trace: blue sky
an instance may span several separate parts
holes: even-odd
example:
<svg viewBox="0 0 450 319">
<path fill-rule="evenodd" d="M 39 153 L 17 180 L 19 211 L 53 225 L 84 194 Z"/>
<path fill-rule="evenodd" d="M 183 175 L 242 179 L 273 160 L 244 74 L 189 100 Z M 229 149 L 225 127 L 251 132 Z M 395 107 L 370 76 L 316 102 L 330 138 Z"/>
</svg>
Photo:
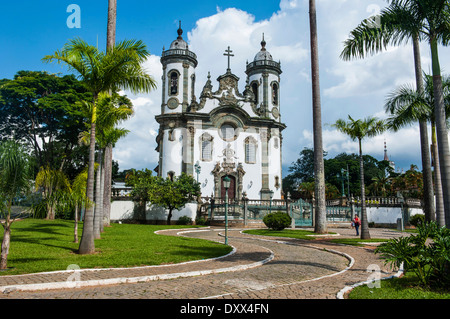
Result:
<svg viewBox="0 0 450 319">
<path fill-rule="evenodd" d="M 108 0 L 64 0 L 47 0 L 37 1 L 33 0 L 11 1 L 2 0 L 0 4 L 0 28 L 4 31 L 0 33 L 0 42 L 2 47 L 7 49 L 0 50 L 0 61 L 3 61 L 0 73 L 1 78 L 11 78 L 19 70 L 25 69 L 66 71 L 42 63 L 41 59 L 44 55 L 53 53 L 57 49 L 61 48 L 68 39 L 78 36 L 92 44 L 97 43 L 97 36 L 100 48 L 105 47 L 106 35 L 107 8 Z M 217 13 L 217 8 L 237 7 L 252 13 L 257 20 L 267 19 L 279 9 L 279 3 L 275 1 L 258 1 L 254 0 L 238 1 L 174 1 L 118 0 L 117 39 L 141 39 L 147 44 L 152 53 L 160 54 L 163 46 L 172 38 L 180 19 L 185 30 L 192 29 L 198 19 Z M 70 4 L 78 4 L 81 10 L 81 28 L 68 29 L 66 21 L 70 14 L 65 11 Z"/>
<path fill-rule="evenodd" d="M 230 45 L 236 56 L 232 59 L 232 70 L 240 79 L 240 89 L 245 85 L 245 63 L 252 60 L 259 50 L 262 33 L 266 36 L 267 48 L 274 58 L 281 61 L 283 73 L 281 77 L 281 119 L 288 126 L 283 135 L 283 177 L 288 173 L 287 169 L 304 147 L 312 147 L 312 126 L 308 6 L 308 0 L 240 1 L 168 1 L 118 0 L 117 40 L 140 39 L 146 43 L 152 55 L 145 66 L 158 82 L 162 73 L 159 61 L 163 46 L 167 48 L 177 35 L 178 20 L 182 20 L 183 36 L 198 57 L 199 64 L 196 71 L 197 90 L 201 90 L 210 70 L 213 80 L 225 72 L 226 64 L 223 52 Z M 386 95 L 401 84 L 414 83 L 414 70 L 411 44 L 394 48 L 364 60 L 345 62 L 339 59 L 343 41 L 358 23 L 386 5 L 385 0 L 316 0 L 318 13 L 320 64 L 324 146 L 330 157 L 342 152 L 354 153 L 358 151 L 357 144 L 330 127 L 338 118 L 375 116 L 386 117 L 383 107 Z M 18 70 L 43 70 L 53 73 L 67 73 L 65 67 L 54 64 L 42 64 L 41 59 L 59 49 L 71 38 L 80 37 L 92 44 L 98 43 L 100 49 L 106 47 L 107 0 L 73 0 L 9 1 L 3 0 L 0 4 L 0 78 L 12 78 Z M 148 95 L 129 95 L 135 105 L 136 116 L 122 125 L 132 132 L 115 146 L 114 157 L 119 161 L 120 169 L 135 168 L 155 168 L 157 161 L 155 135 L 158 129 L 154 116 L 160 111 L 161 95 L 159 89 Z M 414 163 L 421 169 L 418 124 L 395 133 L 389 132 L 364 142 L 362 150 L 380 160 L 383 156 L 384 141 L 386 140 L 390 157 L 400 169 L 407 169 Z M 68 29 L 66 21 L 70 14 L 66 11 L 69 4 L 77 4 L 81 10 L 81 28 Z M 440 48 L 441 65 L 445 73 L 450 63 L 449 48 Z M 425 72 L 430 70 L 429 47 L 422 43 L 422 62 Z"/>
</svg>

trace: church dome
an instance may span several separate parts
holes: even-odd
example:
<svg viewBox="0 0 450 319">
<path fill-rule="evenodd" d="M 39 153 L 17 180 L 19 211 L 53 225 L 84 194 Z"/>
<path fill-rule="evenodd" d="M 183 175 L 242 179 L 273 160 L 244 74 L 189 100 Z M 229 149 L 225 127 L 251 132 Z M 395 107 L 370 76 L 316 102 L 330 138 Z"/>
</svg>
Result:
<svg viewBox="0 0 450 319">
<path fill-rule="evenodd" d="M 263 39 L 261 43 L 262 48 L 261 49 L 256 55 L 254 59 L 254 61 L 268 60 L 273 61 L 272 55 L 265 49 L 266 43 L 264 39 L 264 33 L 263 35 Z"/>
<path fill-rule="evenodd" d="M 177 32 L 178 34 L 178 35 L 177 39 L 172 42 L 170 46 L 170 50 L 179 49 L 188 50 L 188 45 L 186 41 L 182 38 L 183 31 L 181 28 L 181 24 L 180 22 L 180 27 Z"/>
</svg>

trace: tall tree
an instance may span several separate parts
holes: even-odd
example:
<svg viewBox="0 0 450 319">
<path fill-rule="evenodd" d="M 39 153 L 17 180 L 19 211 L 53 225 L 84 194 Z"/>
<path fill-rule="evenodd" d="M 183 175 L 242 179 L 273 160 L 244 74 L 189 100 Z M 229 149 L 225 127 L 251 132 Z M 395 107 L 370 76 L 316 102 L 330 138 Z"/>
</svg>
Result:
<svg viewBox="0 0 450 319">
<path fill-rule="evenodd" d="M 68 42 L 63 49 L 43 58 L 43 61 L 48 62 L 54 61 L 66 64 L 70 70 L 76 71 L 93 95 L 93 108 L 92 117 L 90 120 L 90 134 L 87 195 L 89 201 L 94 202 L 94 189 L 95 143 L 96 125 L 97 115 L 96 110 L 99 94 L 103 92 L 116 92 L 120 89 L 127 89 L 134 93 L 149 92 L 156 87 L 155 81 L 143 69 L 142 64 L 150 54 L 142 41 L 123 41 L 119 43 L 105 53 L 99 50 L 94 46 L 89 45 L 81 39 L 77 38 Z M 93 221 L 93 207 L 89 207 L 86 211 L 82 237 L 80 241 L 79 254 L 87 254 L 95 252 Z"/>
<path fill-rule="evenodd" d="M 327 233 L 326 212 L 325 183 L 325 177 L 323 155 L 322 126 L 320 90 L 319 65 L 318 39 L 317 30 L 316 7 L 315 0 L 309 0 L 310 41 L 311 53 L 311 65 L 313 109 L 313 124 L 314 146 L 315 199 L 315 232 L 320 234 Z"/>
<path fill-rule="evenodd" d="M 375 37 L 378 40 L 369 42 L 359 41 L 353 41 L 355 45 L 351 45 L 343 51 L 343 56 L 362 56 L 367 52 L 371 53 L 378 52 L 390 44 L 398 45 L 411 39 L 411 37 L 417 36 L 419 40 L 424 40 L 428 42 L 430 46 L 434 87 L 437 137 L 438 142 L 439 156 L 445 214 L 446 226 L 450 228 L 450 153 L 446 123 L 445 109 L 442 85 L 441 69 L 440 67 L 438 49 L 439 44 L 447 45 L 450 38 L 450 4 L 448 0 L 391 0 L 388 8 L 382 11 L 380 20 L 382 28 L 374 29 L 369 36 L 372 41 Z M 394 22 L 383 22 L 383 15 L 393 19 Z M 374 34 L 383 33 L 383 36 L 374 37 Z M 355 31 L 360 32 L 361 28 Z"/>
<path fill-rule="evenodd" d="M 104 187 L 103 196 L 103 211 L 106 218 L 105 225 L 109 226 L 110 218 L 111 205 L 112 177 L 112 168 L 113 146 L 111 143 L 108 143 L 105 148 L 104 155 L 104 178 L 103 183 Z M 108 10 L 107 33 L 107 51 L 111 51 L 114 47 L 116 39 L 117 9 L 117 0 L 108 0 Z"/>
<path fill-rule="evenodd" d="M 130 117 L 133 113 L 132 102 L 125 96 L 121 96 L 115 93 L 111 96 L 102 92 L 99 96 L 98 105 L 96 109 L 97 113 L 97 130 L 96 139 L 98 147 L 97 162 L 99 167 L 96 176 L 95 204 L 94 219 L 94 236 L 98 240 L 103 229 L 104 209 L 104 190 L 105 186 L 104 182 L 106 161 L 105 150 L 107 146 L 114 146 L 117 141 L 128 133 L 128 130 L 117 128 L 116 124 Z M 92 112 L 92 105 L 90 104 L 89 111 Z"/>
<path fill-rule="evenodd" d="M 59 170 L 55 170 L 48 167 L 41 167 L 36 177 L 35 183 L 35 187 L 37 191 L 42 190 L 44 200 L 46 204 L 47 208 L 47 214 L 46 219 L 52 220 L 55 219 L 56 213 L 56 207 L 61 198 L 62 194 L 67 191 L 70 191 L 70 184 L 69 180 L 65 174 Z"/>
<path fill-rule="evenodd" d="M 29 163 L 29 157 L 26 151 L 21 145 L 14 141 L 8 140 L 10 141 L 5 141 L 0 144 L 0 214 L 3 220 L 1 223 L 4 229 L 3 239 L 2 241 L 1 248 L 0 269 L 7 269 L 7 260 L 10 248 L 11 232 L 11 226 L 15 219 L 11 217 L 11 208 L 14 198 L 22 196 L 27 193 L 30 187 L 29 178 L 30 174 Z"/>
<path fill-rule="evenodd" d="M 11 79 L 0 80 L 0 138 L 25 142 L 32 147 L 34 157 L 36 165 L 35 170 L 44 167 L 61 170 L 72 179 L 82 170 L 84 157 L 87 156 L 87 148 L 79 146 L 77 142 L 79 133 L 85 129 L 83 123 L 86 117 L 75 107 L 75 102 L 81 99 L 91 99 L 92 95 L 83 83 L 78 81 L 74 75 L 59 76 L 44 72 L 20 71 Z"/>
<path fill-rule="evenodd" d="M 87 184 L 87 168 L 77 175 L 77 176 L 73 181 L 71 187 L 70 199 L 73 205 L 75 213 L 74 216 L 74 242 L 77 243 L 79 242 L 78 237 L 78 229 L 79 213 L 81 209 L 86 207 L 86 206 L 92 204 L 87 202 L 86 190 Z"/>
<path fill-rule="evenodd" d="M 436 219 L 434 215 L 430 216 L 425 212 L 426 221 L 437 220 L 440 226 L 445 226 L 444 208 L 441 183 L 436 136 L 436 132 L 434 108 L 434 95 L 433 80 L 432 76 L 426 74 L 421 78 L 425 79 L 425 83 L 422 87 L 422 90 L 416 90 L 408 85 L 402 85 L 389 94 L 385 106 L 385 110 L 392 115 L 388 121 L 388 127 L 395 131 L 412 123 L 418 120 L 423 121 L 431 121 L 432 146 L 434 166 L 436 199 Z M 446 109 L 446 115 L 448 119 L 450 109 L 450 77 L 443 77 L 443 82 L 444 98 Z"/>
<path fill-rule="evenodd" d="M 369 239 L 370 237 L 366 210 L 365 195 L 364 170 L 364 165 L 362 149 L 362 140 L 367 137 L 373 137 L 381 133 L 385 130 L 385 122 L 374 117 L 369 117 L 363 120 L 359 119 L 355 121 L 350 115 L 348 116 L 349 122 L 342 119 L 337 120 L 333 126 L 343 133 L 349 136 L 353 140 L 357 140 L 359 145 L 360 165 L 361 202 L 361 239 Z"/>
<path fill-rule="evenodd" d="M 416 82 L 416 87 L 419 92 L 423 91 L 423 85 L 421 61 L 420 56 L 420 25 L 415 23 L 415 17 L 409 12 L 404 10 L 398 2 L 392 0 L 389 7 L 382 10 L 380 15 L 362 21 L 361 24 L 350 33 L 350 38 L 345 41 L 344 49 L 341 54 L 341 58 L 348 60 L 353 57 L 363 58 L 367 55 L 382 51 L 390 44 L 397 45 L 404 41 L 412 40 L 414 57 Z M 424 210 L 426 217 L 434 216 L 435 211 L 433 185 L 428 137 L 427 123 L 422 119 L 418 119 L 419 125 L 421 153 L 424 181 Z M 440 194 L 440 188 L 435 191 Z"/>
</svg>

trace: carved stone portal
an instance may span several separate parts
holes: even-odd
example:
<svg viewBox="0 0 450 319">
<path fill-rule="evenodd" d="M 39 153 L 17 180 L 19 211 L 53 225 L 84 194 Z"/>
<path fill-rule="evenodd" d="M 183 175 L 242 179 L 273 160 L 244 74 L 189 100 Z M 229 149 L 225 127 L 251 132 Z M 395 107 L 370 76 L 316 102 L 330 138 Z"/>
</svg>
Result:
<svg viewBox="0 0 450 319">
<path fill-rule="evenodd" d="M 214 169 L 210 172 L 214 175 L 214 197 L 218 198 L 221 197 L 221 182 L 223 177 L 228 175 L 234 177 L 236 181 L 234 193 L 235 195 L 234 199 L 239 199 L 242 193 L 243 189 L 243 177 L 246 173 L 243 168 L 242 163 L 238 163 L 237 168 L 235 163 L 227 163 L 224 159 L 223 163 L 217 162 Z"/>
</svg>

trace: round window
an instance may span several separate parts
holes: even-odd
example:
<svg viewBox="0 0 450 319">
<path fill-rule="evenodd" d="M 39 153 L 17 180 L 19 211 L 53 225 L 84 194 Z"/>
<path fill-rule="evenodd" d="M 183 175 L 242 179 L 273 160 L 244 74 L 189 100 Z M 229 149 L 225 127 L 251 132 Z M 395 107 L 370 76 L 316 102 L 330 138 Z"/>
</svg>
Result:
<svg viewBox="0 0 450 319">
<path fill-rule="evenodd" d="M 229 124 L 225 124 L 221 126 L 220 131 L 221 136 L 223 140 L 229 141 L 234 140 L 235 136 L 235 127 Z"/>
</svg>

